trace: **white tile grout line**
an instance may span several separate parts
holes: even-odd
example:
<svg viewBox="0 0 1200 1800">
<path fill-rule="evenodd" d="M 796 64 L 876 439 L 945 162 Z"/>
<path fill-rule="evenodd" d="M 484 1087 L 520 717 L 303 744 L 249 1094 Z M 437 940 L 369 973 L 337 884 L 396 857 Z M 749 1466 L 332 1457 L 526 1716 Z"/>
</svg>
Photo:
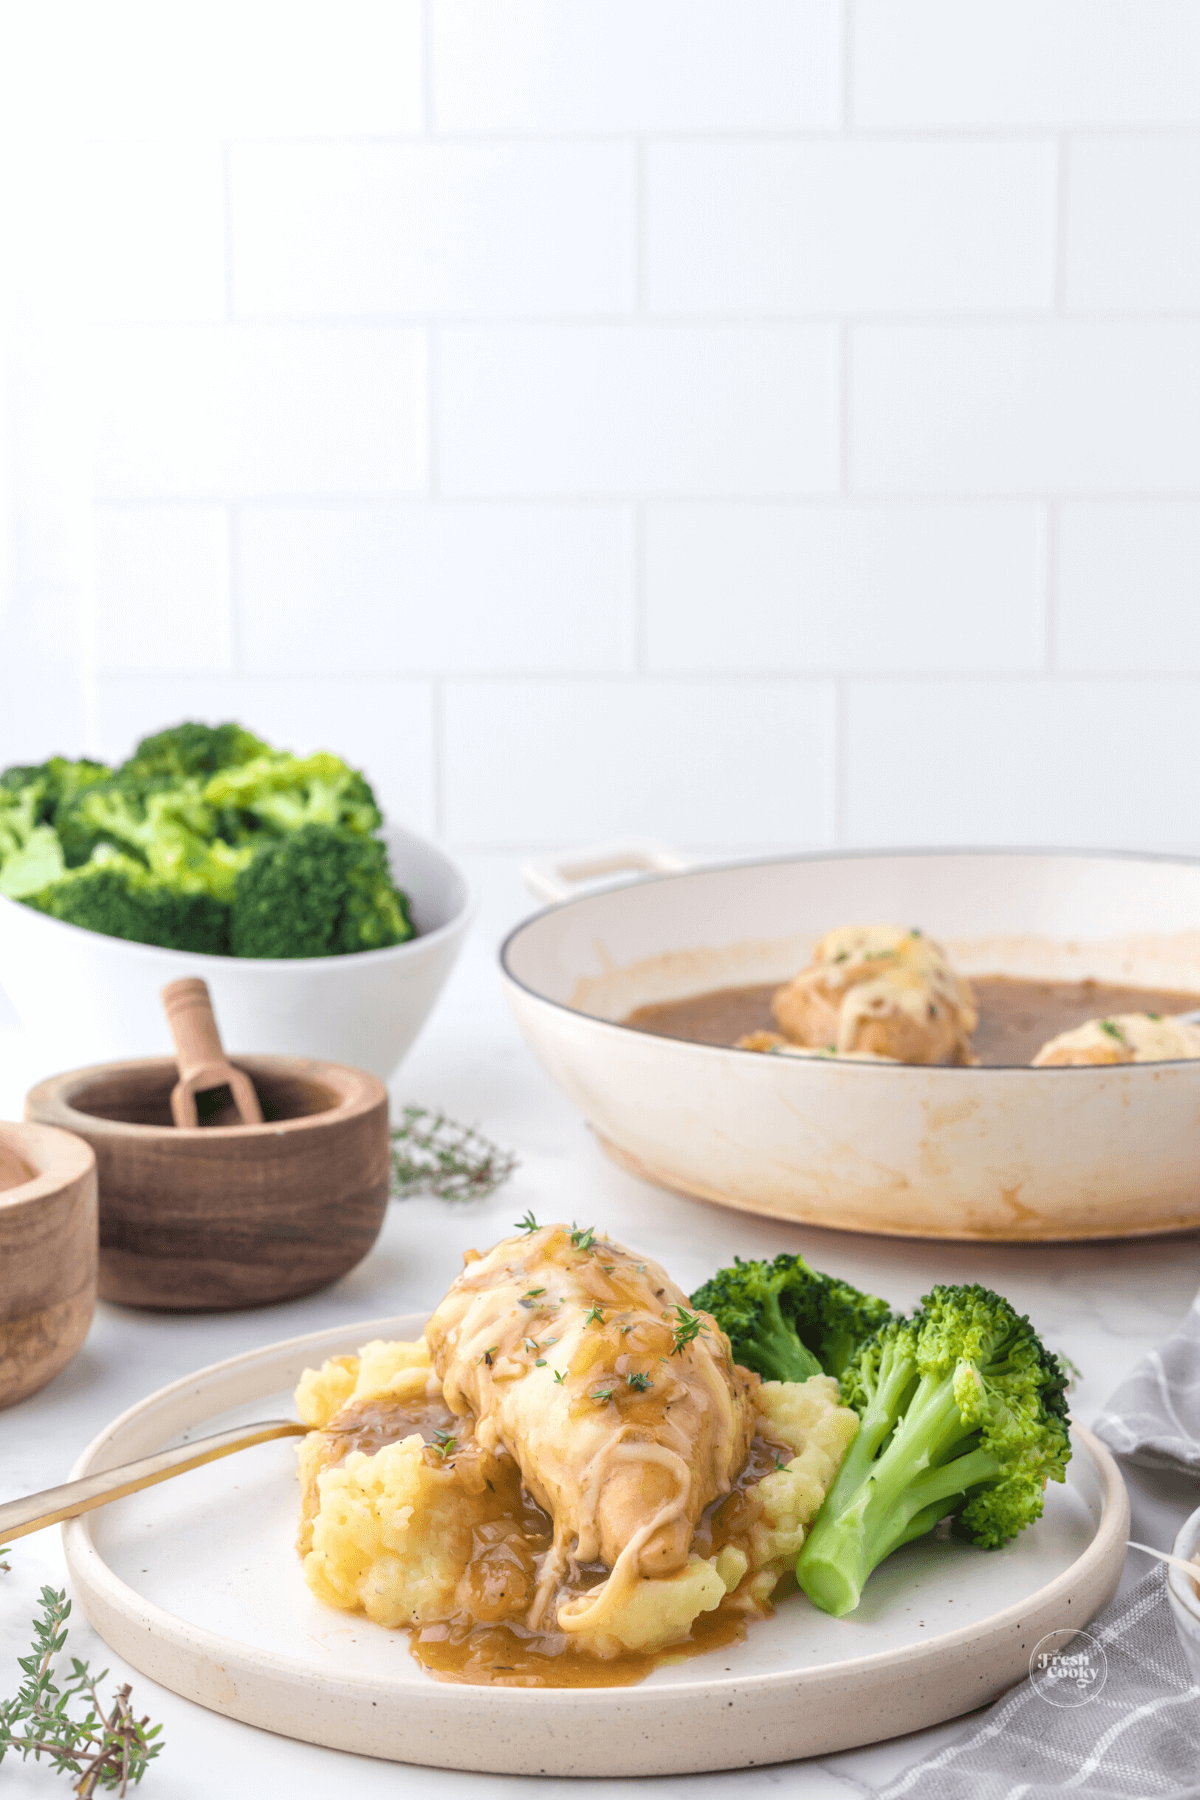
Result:
<svg viewBox="0 0 1200 1800">
<path fill-rule="evenodd" d="M 840 675 L 833 681 L 833 806 L 832 841 L 840 846 L 848 841 L 849 771 L 848 767 L 849 737 L 848 702 L 848 679 Z"/>
<path fill-rule="evenodd" d="M 1060 510 L 1058 502 L 1052 499 L 1046 505 L 1045 536 L 1043 551 L 1043 651 L 1045 672 L 1049 677 L 1058 674 L 1058 616 L 1060 549 Z"/>
<path fill-rule="evenodd" d="M 313 330 L 416 331 L 433 324 L 454 331 L 530 331 L 569 328 L 579 331 L 702 330 L 752 332 L 767 327 L 788 327 L 799 331 L 838 328 L 844 324 L 901 330 L 940 331 L 961 328 L 1024 330 L 1042 325 L 1066 331 L 1077 325 L 1184 327 L 1194 331 L 1200 322 L 1197 306 L 1182 302 L 1135 308 L 1079 304 L 1059 313 L 1040 303 L 1002 308 L 940 309 L 930 306 L 906 310 L 865 308 L 721 311 L 590 311 L 543 313 L 459 312 L 429 309 L 335 313 L 242 312 L 230 319 L 112 317 L 91 323 L 95 335 L 153 332 L 220 333 L 234 327 L 245 330 L 309 328 Z"/>
<path fill-rule="evenodd" d="M 243 675 L 243 628 L 241 566 L 241 507 L 236 501 L 226 507 L 230 619 L 230 672 L 235 676 Z"/>
<path fill-rule="evenodd" d="M 966 489 L 958 492 L 853 487 L 843 495 L 836 486 L 799 490 L 764 491 L 752 494 L 723 491 L 613 489 L 607 492 L 569 491 L 441 490 L 436 497 L 442 504 L 485 508 L 624 508 L 632 505 L 853 510 L 943 508 L 956 510 L 984 506 L 1000 509 L 1045 505 L 1050 498 L 1064 505 L 1100 504 L 1108 507 L 1197 506 L 1200 501 L 1194 482 L 1174 489 L 1142 488 L 1031 490 Z M 273 508 L 419 508 L 431 503 L 427 485 L 415 490 L 339 492 L 234 492 L 221 488 L 122 494 L 102 491 L 93 497 L 97 508 L 141 508 L 235 503 Z"/>
<path fill-rule="evenodd" d="M 843 138 L 852 135 L 854 107 L 853 58 L 855 20 L 855 0 L 841 0 L 842 8 L 840 41 L 841 55 L 841 111 L 840 128 Z"/>
<path fill-rule="evenodd" d="M 958 492 L 855 491 L 843 496 L 833 490 L 750 494 L 719 492 L 642 492 L 618 489 L 610 493 L 576 492 L 463 493 L 438 495 L 441 503 L 483 510 L 624 510 L 634 505 L 675 507 L 680 506 L 749 510 L 786 508 L 793 511 L 853 512 L 942 510 L 953 511 L 983 507 L 1000 511 L 1043 507 L 1051 500 L 1061 505 L 1101 504 L 1108 508 L 1164 506 L 1195 508 L 1200 505 L 1200 495 L 1194 485 L 1176 490 L 1139 489 L 1085 490 L 974 490 Z M 174 508 L 183 505 L 208 506 L 226 504 L 297 510 L 321 506 L 332 510 L 377 509 L 418 512 L 429 503 L 425 491 L 246 493 L 217 490 L 147 495 L 98 495 L 93 503 L 97 510 Z"/>
<path fill-rule="evenodd" d="M 632 596 L 633 618 L 633 636 L 632 649 L 634 674 L 645 675 L 648 671 L 647 637 L 648 632 L 645 504 L 639 501 L 633 508 L 632 532 L 633 536 L 633 591 Z"/>
<path fill-rule="evenodd" d="M 639 318 L 649 317 L 648 282 L 648 234 L 649 230 L 647 184 L 648 177 L 645 141 L 639 138 L 634 140 L 633 151 L 634 311 Z"/>
<path fill-rule="evenodd" d="M 421 37 L 422 137 L 427 141 L 436 139 L 438 135 L 436 128 L 434 100 L 432 10 L 432 0 L 421 0 Z M 360 141 L 367 143 L 387 141 L 369 138 Z"/>
<path fill-rule="evenodd" d="M 1067 297 L 1067 253 L 1069 222 L 1068 209 L 1070 141 L 1065 134 L 1057 138 L 1055 181 L 1054 219 L 1053 306 L 1055 315 L 1075 317 L 1080 315 L 1068 312 Z"/>
<path fill-rule="evenodd" d="M 443 681 L 436 677 L 430 682 L 430 712 L 432 808 L 435 836 L 444 836 L 446 823 L 445 764 L 445 706 Z"/>
<path fill-rule="evenodd" d="M 204 686 L 234 680 L 240 685 L 324 684 L 330 687 L 375 687 L 436 684 L 443 693 L 447 687 L 618 687 L 657 686 L 708 691 L 719 687 L 764 688 L 825 687 L 884 686 L 916 688 L 1044 686 L 1048 679 L 1043 667 L 1034 664 L 1024 669 L 985 670 L 969 667 L 939 670 L 890 670 L 885 668 L 777 667 L 757 669 L 655 669 L 644 674 L 624 669 L 597 670 L 545 669 L 480 670 L 460 667 L 290 671 L 242 669 L 233 678 L 213 672 L 186 672 L 149 668 L 103 671 L 103 683 L 170 681 L 174 684 Z M 1132 670 L 1117 667 L 1097 670 L 1058 669 L 1049 678 L 1056 687 L 1085 689 L 1115 684 L 1125 688 L 1200 691 L 1200 664 L 1189 669 Z"/>
<path fill-rule="evenodd" d="M 838 331 L 836 376 L 838 417 L 838 498 L 844 503 L 852 498 L 851 455 L 850 431 L 851 427 L 851 362 L 853 351 L 853 335 L 851 322 L 844 319 Z"/>
<path fill-rule="evenodd" d="M 425 141 L 454 147 L 509 148 L 530 145 L 617 145 L 636 134 L 651 145 L 662 142 L 677 145 L 730 145 L 759 144 L 775 147 L 791 144 L 844 142 L 928 142 L 952 146 L 960 142 L 993 142 L 1001 145 L 1042 142 L 1060 132 L 1072 139 L 1200 140 L 1200 108 L 1197 117 L 1173 122 L 1064 124 L 1052 117 L 1016 123 L 897 125 L 830 125 L 728 128 L 631 126 L 591 127 L 584 131 L 520 130 L 439 130 L 431 117 L 420 129 L 409 132 L 302 134 L 233 132 L 228 141 L 232 145 L 310 148 L 374 147 L 419 148 Z M 86 141 L 101 146 L 135 143 L 152 147 L 163 142 L 211 143 L 221 139 L 219 130 L 183 132 L 179 138 L 160 132 L 94 135 Z"/>
<path fill-rule="evenodd" d="M 234 302 L 234 264 L 232 186 L 232 145 L 230 141 L 224 141 L 221 146 L 222 170 L 222 201 L 225 325 L 234 322 L 237 318 Z"/>
<path fill-rule="evenodd" d="M 425 493 L 417 499 L 418 504 L 437 503 L 441 498 L 440 444 L 439 429 L 440 407 L 440 332 L 436 323 L 430 322 L 425 331 L 425 365 L 426 445 L 427 464 Z"/>
</svg>

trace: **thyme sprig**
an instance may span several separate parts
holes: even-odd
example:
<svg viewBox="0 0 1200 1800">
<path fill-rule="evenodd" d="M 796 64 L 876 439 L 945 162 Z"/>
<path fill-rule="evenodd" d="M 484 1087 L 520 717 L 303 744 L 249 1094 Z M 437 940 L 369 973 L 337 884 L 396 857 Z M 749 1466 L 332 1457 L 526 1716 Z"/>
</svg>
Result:
<svg viewBox="0 0 1200 1800">
<path fill-rule="evenodd" d="M 671 1355 L 679 1354 L 702 1333 L 707 1334 L 708 1327 L 699 1313 L 693 1312 L 681 1305 L 676 1305 L 672 1309 L 676 1315 L 677 1322 L 674 1327 Z"/>
<path fill-rule="evenodd" d="M 391 1129 L 391 1195 L 402 1199 L 425 1193 L 447 1201 L 467 1201 L 487 1197 L 507 1181 L 519 1163 L 515 1155 L 498 1147 L 476 1130 L 451 1120 L 442 1112 L 411 1105 L 404 1108 L 402 1121 Z"/>
<path fill-rule="evenodd" d="M 54 1663 L 65 1647 L 71 1605 L 64 1592 L 44 1586 L 40 1595 L 42 1615 L 33 1622 L 33 1643 L 30 1655 L 17 1659 L 25 1677 L 15 1698 L 0 1702 L 0 1762 L 10 1750 L 25 1760 L 47 1758 L 54 1772 L 75 1775 L 74 1792 L 86 1800 L 100 1789 L 124 1796 L 130 1783 L 139 1784 L 151 1760 L 161 1752 L 160 1725 L 149 1727 L 148 1716 L 135 1720 L 129 1704 L 131 1688 L 125 1683 L 114 1693 L 111 1711 L 106 1711 L 97 1689 L 109 1671 L 93 1676 L 87 1663 L 71 1657 L 71 1673 L 58 1685 Z M 83 1717 L 72 1717 L 69 1708 L 78 1700 L 86 1707 Z"/>
</svg>

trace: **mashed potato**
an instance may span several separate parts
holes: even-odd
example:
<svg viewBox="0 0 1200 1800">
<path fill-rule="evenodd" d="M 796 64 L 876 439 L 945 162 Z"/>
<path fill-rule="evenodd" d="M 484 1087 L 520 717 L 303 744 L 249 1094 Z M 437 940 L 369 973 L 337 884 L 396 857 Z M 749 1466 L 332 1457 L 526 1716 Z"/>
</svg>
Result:
<svg viewBox="0 0 1200 1800">
<path fill-rule="evenodd" d="M 304 1509 L 299 1542 L 305 1580 L 318 1599 L 393 1628 L 459 1619 L 490 1624 L 524 1618 L 537 1582 L 536 1557 L 520 1521 L 520 1481 L 512 1458 L 479 1445 L 461 1420 L 455 1429 L 415 1430 L 370 1452 L 350 1446 L 407 1408 L 437 1405 L 441 1392 L 423 1339 L 415 1343 L 371 1343 L 356 1357 L 338 1357 L 303 1375 L 296 1396 L 302 1419 L 314 1428 L 299 1450 Z M 607 1660 L 626 1651 L 649 1653 L 685 1641 L 696 1618 L 727 1600 L 747 1613 L 762 1613 L 779 1578 L 791 1567 L 857 1428 L 857 1415 L 840 1404 L 836 1380 L 819 1375 L 802 1384 L 763 1382 L 752 1393 L 762 1439 L 776 1446 L 776 1468 L 726 1501 L 734 1510 L 726 1535 L 719 1528 L 722 1507 L 713 1508 L 712 1555 L 691 1554 L 685 1566 L 662 1578 L 642 1577 L 589 1624 L 593 1601 L 586 1590 L 563 1600 L 556 1622 L 580 1650 Z"/>
</svg>

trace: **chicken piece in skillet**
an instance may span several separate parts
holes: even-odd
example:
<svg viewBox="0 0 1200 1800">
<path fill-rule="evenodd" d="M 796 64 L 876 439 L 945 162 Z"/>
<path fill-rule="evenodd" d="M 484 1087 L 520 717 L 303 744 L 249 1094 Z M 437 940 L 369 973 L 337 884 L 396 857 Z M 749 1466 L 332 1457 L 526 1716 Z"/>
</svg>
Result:
<svg viewBox="0 0 1200 1800">
<path fill-rule="evenodd" d="M 1200 1028 L 1178 1018 L 1148 1014 L 1122 1014 L 1109 1018 L 1093 1020 L 1058 1035 L 1047 1042 L 1032 1061 L 1034 1067 L 1109 1065 L 1136 1062 L 1162 1062 L 1200 1058 Z"/>
<path fill-rule="evenodd" d="M 942 947 L 918 931 L 892 925 L 841 927 L 826 934 L 817 944 L 811 965 L 774 995 L 773 1009 L 779 1028 L 793 1044 L 815 1048 L 828 1047 L 840 1055 L 866 1053 L 914 1064 L 959 1064 L 973 1062 L 969 1038 L 978 1021 L 971 987 L 953 969 Z"/>
</svg>

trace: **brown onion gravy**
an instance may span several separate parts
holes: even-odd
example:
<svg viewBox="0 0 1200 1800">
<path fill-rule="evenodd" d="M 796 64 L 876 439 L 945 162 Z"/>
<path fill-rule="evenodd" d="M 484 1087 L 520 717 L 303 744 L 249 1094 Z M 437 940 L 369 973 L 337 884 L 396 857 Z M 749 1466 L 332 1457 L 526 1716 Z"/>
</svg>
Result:
<svg viewBox="0 0 1200 1800">
<path fill-rule="evenodd" d="M 991 1067 L 1028 1065 L 1048 1039 L 1096 1018 L 1135 1012 L 1174 1014 L 1200 1008 L 1200 994 L 1107 984 L 1095 981 L 1050 981 L 1001 976 L 971 977 L 980 1017 L 971 1042 L 981 1065 Z M 621 1022 L 644 1033 L 727 1047 L 751 1031 L 777 1029 L 770 1005 L 778 983 L 713 990 L 690 998 L 639 1007 Z"/>
<path fill-rule="evenodd" d="M 495 1495 L 495 1517 L 476 1527 L 464 1581 L 470 1605 L 453 1618 L 410 1629 L 411 1653 L 438 1679 L 457 1683 L 541 1687 L 592 1687 L 636 1684 L 662 1663 L 680 1661 L 742 1640 L 747 1619 L 770 1611 L 737 1591 L 694 1621 L 687 1639 L 656 1652 L 628 1652 L 606 1659 L 582 1650 L 573 1636 L 555 1629 L 555 1603 L 551 1604 L 544 1627 L 532 1630 L 522 1621 L 534 1594 L 541 1560 L 552 1548 L 553 1522 L 524 1489 L 516 1461 L 502 1451 L 497 1458 L 499 1478 L 488 1483 Z M 456 1458 L 479 1454 L 469 1418 L 454 1417 L 439 1400 L 409 1407 L 378 1400 L 344 1408 L 323 1435 L 328 1439 L 326 1468 L 358 1449 L 369 1454 L 418 1430 L 425 1439 L 428 1465 L 451 1476 Z M 750 1490 L 763 1476 L 790 1460 L 792 1452 L 766 1435 L 757 1435 L 731 1492 L 704 1511 L 691 1544 L 701 1556 L 712 1556 L 726 1544 L 743 1540 L 758 1514 L 760 1504 Z M 574 1568 L 558 1599 L 584 1592 L 604 1581 L 608 1570 L 598 1563 Z M 435 1431 L 456 1434 L 445 1450 L 433 1439 Z"/>
</svg>

